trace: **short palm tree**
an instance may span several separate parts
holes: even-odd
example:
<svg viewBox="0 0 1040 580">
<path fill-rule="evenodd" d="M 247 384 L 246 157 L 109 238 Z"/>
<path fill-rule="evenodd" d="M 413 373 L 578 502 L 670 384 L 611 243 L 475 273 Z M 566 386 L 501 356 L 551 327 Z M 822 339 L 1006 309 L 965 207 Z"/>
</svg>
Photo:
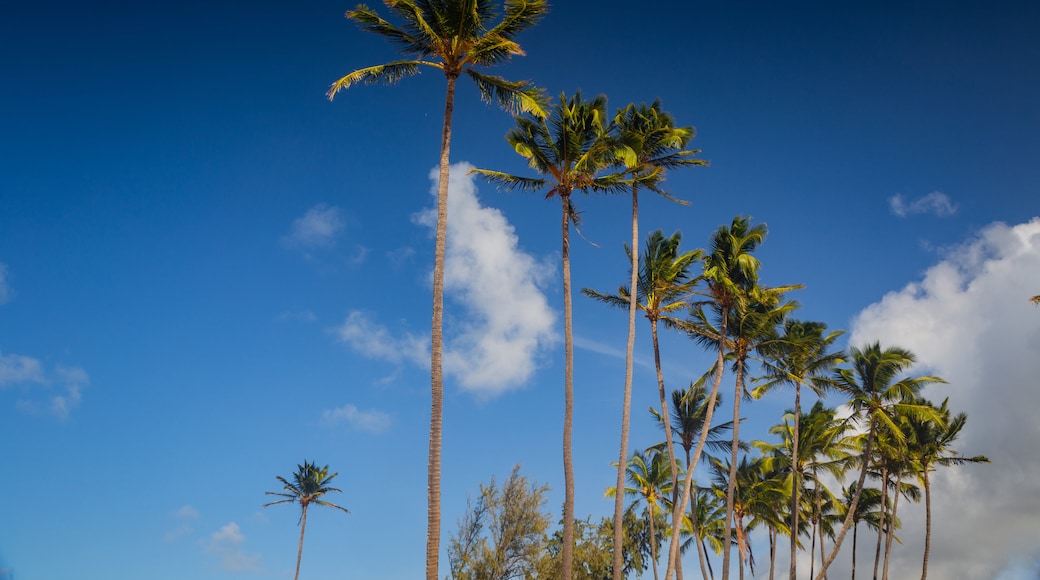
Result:
<svg viewBox="0 0 1040 580">
<path fill-rule="evenodd" d="M 562 93 L 547 117 L 524 115 L 517 118 L 516 125 L 505 137 L 509 145 L 524 158 L 539 177 L 524 177 L 487 169 L 474 169 L 473 172 L 504 188 L 531 192 L 544 191 L 546 198 L 559 197 L 562 207 L 561 234 L 562 248 L 561 255 L 564 305 L 565 363 L 565 403 L 563 443 L 565 491 L 561 556 L 561 580 L 571 580 L 574 540 L 574 489 L 571 441 L 573 414 L 573 358 L 572 313 L 569 231 L 572 223 L 577 224 L 579 219 L 571 198 L 574 192 L 620 193 L 632 183 L 621 173 L 605 173 L 612 163 L 612 148 L 603 123 L 606 112 L 606 98 L 601 95 L 586 101 L 578 91 L 571 98 Z"/>
<path fill-rule="evenodd" d="M 642 498 L 647 507 L 652 565 L 655 580 L 658 578 L 657 557 L 658 533 L 655 529 L 655 521 L 662 505 L 669 503 L 668 496 L 670 496 L 675 479 L 672 478 L 670 465 L 674 466 L 667 453 L 653 450 L 648 457 L 637 450 L 626 464 L 627 479 L 630 485 L 624 488 L 625 495 L 633 495 Z M 616 487 L 611 487 L 606 490 L 606 496 L 617 496 Z"/>
<path fill-rule="evenodd" d="M 880 490 L 875 488 L 866 488 L 860 495 L 859 499 L 852 511 L 852 527 L 853 531 L 851 573 L 851 579 L 855 580 L 857 536 L 859 522 L 865 522 L 871 528 L 878 530 L 881 526 L 881 507 L 882 495 Z M 843 500 L 841 512 L 842 516 L 846 517 L 853 505 L 852 500 L 857 494 L 857 487 L 855 481 L 847 487 L 843 488 Z"/>
<path fill-rule="evenodd" d="M 302 465 L 298 465 L 297 471 L 292 475 L 292 482 L 281 476 L 275 476 L 283 485 L 283 492 L 266 492 L 267 495 L 282 497 L 282 499 L 267 503 L 263 507 L 284 503 L 298 503 L 301 508 L 300 524 L 301 528 L 296 565 L 296 570 L 294 578 L 298 579 L 306 524 L 308 507 L 312 504 L 333 508 L 349 513 L 347 509 L 322 499 L 325 494 L 332 492 L 341 492 L 341 490 L 328 485 L 339 473 L 328 474 L 328 465 L 318 468 L 315 463 L 305 461 Z"/>
<path fill-rule="evenodd" d="M 898 438 L 902 436 L 893 417 L 897 414 L 905 415 L 919 420 L 941 420 L 940 415 L 930 406 L 905 401 L 918 394 L 925 385 L 946 382 L 941 378 L 933 376 L 909 377 L 897 378 L 913 365 L 917 358 L 910 351 L 897 347 L 882 348 L 880 343 L 876 342 L 861 349 L 854 347 L 850 348 L 849 359 L 852 368 L 840 368 L 835 377 L 834 389 L 850 397 L 849 406 L 853 413 L 852 418 L 866 423 L 866 439 L 861 456 L 861 471 L 856 484 L 856 494 L 831 552 L 824 561 L 816 580 L 822 580 L 841 547 L 844 538 L 849 528 L 869 469 L 878 431 L 882 426 Z"/>
<path fill-rule="evenodd" d="M 447 82 L 443 125 L 440 147 L 431 332 L 431 419 L 428 476 L 428 528 L 426 558 L 426 580 L 437 580 L 440 532 L 440 465 L 442 430 L 443 381 L 442 354 L 443 287 L 448 208 L 449 162 L 453 112 L 457 79 L 464 73 L 475 82 L 485 102 L 495 101 L 511 112 L 544 113 L 542 92 L 529 82 L 511 82 L 499 77 L 485 74 L 478 69 L 504 62 L 513 56 L 525 54 L 516 40 L 519 33 L 535 25 L 548 11 L 547 0 L 505 0 L 504 13 L 496 24 L 498 12 L 494 3 L 488 0 L 383 0 L 387 7 L 404 22 L 403 26 L 395 26 L 363 3 L 345 14 L 363 30 L 383 36 L 399 47 L 406 59 L 356 70 L 333 83 L 327 93 L 330 100 L 341 90 L 359 83 L 370 84 L 377 83 L 392 84 L 404 77 L 418 74 L 422 65 L 442 70 Z"/>
</svg>

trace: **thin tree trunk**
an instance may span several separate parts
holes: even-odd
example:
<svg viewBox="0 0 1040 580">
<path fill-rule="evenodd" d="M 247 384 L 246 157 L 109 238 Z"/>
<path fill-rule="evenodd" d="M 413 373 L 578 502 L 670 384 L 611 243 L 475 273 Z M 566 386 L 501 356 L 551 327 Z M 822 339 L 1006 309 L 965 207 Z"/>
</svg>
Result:
<svg viewBox="0 0 1040 580">
<path fill-rule="evenodd" d="M 707 578 L 709 575 L 709 571 L 706 567 L 706 551 L 703 545 L 703 538 L 698 541 L 700 534 L 698 530 L 697 513 L 697 496 L 695 493 L 691 502 L 690 520 L 691 522 L 691 528 L 698 554 L 698 559 L 702 574 L 702 578 Z M 686 457 L 687 463 L 687 470 L 694 469 L 690 462 L 690 450 L 687 449 Z M 677 486 L 672 486 L 677 489 Z"/>
<path fill-rule="evenodd" d="M 707 564 L 709 575 L 711 580 L 715 580 L 713 569 L 710 562 L 710 559 L 707 559 Z M 701 546 L 705 553 L 707 550 L 702 537 L 701 542 Z"/>
<path fill-rule="evenodd" d="M 724 370 L 724 361 L 726 350 L 724 339 L 727 330 L 728 312 L 724 308 L 720 326 L 720 333 L 723 338 L 720 342 L 719 352 L 716 364 L 716 375 L 713 382 L 713 387 L 707 403 L 707 410 L 701 432 L 693 456 L 693 465 L 698 464 L 711 425 L 718 392 Z M 669 558 L 665 576 L 665 580 L 671 580 L 675 564 L 678 557 L 678 546 L 679 526 L 673 526 L 672 538 L 669 550 Z M 690 497 L 694 469 L 689 469 L 685 475 L 680 510 L 685 510 Z M 723 540 L 728 542 L 728 537 Z"/>
<path fill-rule="evenodd" d="M 840 549 L 846 534 L 850 526 L 862 492 L 870 462 L 870 455 L 873 451 L 873 446 L 875 434 L 875 426 L 872 418 L 868 428 L 868 435 L 863 455 L 863 464 L 857 485 L 857 488 L 840 532 L 836 540 L 835 544 L 827 558 L 822 564 L 822 569 L 820 575 L 816 576 L 814 580 L 822 580 L 828 567 L 832 564 Z"/>
<path fill-rule="evenodd" d="M 856 560 L 857 533 L 858 531 L 858 523 L 853 526 L 852 560 L 851 569 L 851 580 L 855 580 Z"/>
<path fill-rule="evenodd" d="M 810 577 L 813 577 L 815 569 L 816 540 L 817 520 L 818 516 L 814 513 L 811 532 L 810 555 Z"/>
<path fill-rule="evenodd" d="M 882 498 L 881 507 L 882 507 L 877 536 L 872 580 L 878 580 L 878 574 L 881 557 L 881 551 L 888 511 L 888 480 L 887 467 L 882 467 Z"/>
<path fill-rule="evenodd" d="M 883 569 L 883 579 L 888 580 L 888 574 L 889 564 L 895 527 L 895 521 L 900 494 L 901 480 L 901 475 L 897 473 L 896 488 L 894 495 L 892 512 L 889 521 L 889 527 L 886 540 L 885 553 Z"/>
<path fill-rule="evenodd" d="M 769 530 L 770 552 L 770 557 L 769 580 L 774 580 L 775 562 L 777 548 L 778 532 L 772 526 Z"/>
<path fill-rule="evenodd" d="M 799 467 L 800 409 L 800 383 L 795 382 L 794 420 L 792 444 L 792 473 L 791 524 L 790 563 L 789 580 L 797 580 L 797 536 L 799 512 L 799 498 L 801 486 L 801 472 Z"/>
<path fill-rule="evenodd" d="M 814 462 L 813 469 L 813 475 L 815 483 L 815 494 L 814 501 L 817 514 L 818 524 L 816 528 L 819 535 L 820 543 L 820 551 L 821 563 L 825 557 L 825 534 L 821 500 L 822 488 L 819 482 L 817 467 Z M 825 570 L 824 572 L 824 579 L 827 578 Z"/>
<path fill-rule="evenodd" d="M 672 431 L 670 423 L 670 415 L 667 403 L 660 358 L 658 330 L 658 321 L 656 317 L 651 317 L 650 321 L 656 373 L 663 418 L 666 440 L 666 444 L 673 485 L 673 489 L 678 478 L 677 462 L 675 458 Z M 685 512 L 677 502 L 673 502 L 672 517 L 672 526 L 675 530 L 681 527 L 681 514 Z M 677 574 L 682 575 L 677 571 L 680 565 L 678 556 L 676 560 Z"/>
<path fill-rule="evenodd" d="M 449 159 L 455 89 L 458 72 L 450 74 L 446 72 L 447 84 L 439 166 L 439 176 L 437 202 L 437 220 L 435 236 L 435 260 L 433 278 L 433 296 L 431 334 L 431 409 L 428 472 L 428 524 L 426 554 L 426 580 L 438 580 L 439 570 L 441 466 L 443 406 L 443 384 L 442 361 L 443 346 L 442 333 L 443 309 L 443 289 L 448 211 Z"/>
<path fill-rule="evenodd" d="M 616 490 L 623 490 L 627 459 L 627 452 L 630 424 L 630 412 L 632 392 L 634 348 L 636 326 L 638 267 L 639 254 L 638 249 L 638 187 L 633 184 L 632 199 L 632 211 L 631 280 L 630 284 L 628 333 L 626 349 L 626 360 L 620 449 L 617 475 Z M 615 493 L 614 524 L 613 580 L 623 580 L 623 493 Z"/>
<path fill-rule="evenodd" d="M 740 404 L 742 397 L 742 388 L 743 368 L 742 361 L 738 360 L 736 364 L 736 381 L 733 408 L 733 419 L 731 453 L 731 463 L 729 473 L 729 479 L 727 487 L 727 514 L 725 534 L 728 537 L 732 530 L 731 526 L 733 514 L 739 446 L 739 421 Z M 728 580 L 729 574 L 730 545 L 727 541 L 724 550 L 722 580 Z"/>
<path fill-rule="evenodd" d="M 573 390 L 573 349 L 572 326 L 571 277 L 569 255 L 569 234 L 570 214 L 569 195 L 561 195 L 563 207 L 562 226 L 562 260 L 564 303 L 565 345 L 565 409 L 563 443 L 563 456 L 565 483 L 565 494 L 563 532 L 561 555 L 561 580 L 571 580 L 574 543 L 574 484 L 572 454 Z M 624 488 L 620 486 L 620 494 Z"/>
<path fill-rule="evenodd" d="M 931 508 L 930 485 L 930 481 L 928 473 L 928 466 L 926 465 L 923 470 L 923 483 L 925 491 L 926 517 L 926 530 L 924 552 L 922 568 L 922 575 L 921 580 L 927 580 L 928 565 L 930 552 L 931 532 Z"/>
<path fill-rule="evenodd" d="M 301 527 L 301 532 L 299 541 L 295 575 L 293 580 L 298 580 L 300 567 L 301 563 L 305 529 L 307 513 L 307 503 L 302 504 Z"/>
<path fill-rule="evenodd" d="M 650 534 L 651 538 L 650 545 L 654 580 L 658 580 L 658 571 L 657 552 L 656 548 L 657 542 L 657 538 L 655 532 L 654 514 L 653 513 L 652 505 L 648 505 L 649 520 Z"/>
</svg>

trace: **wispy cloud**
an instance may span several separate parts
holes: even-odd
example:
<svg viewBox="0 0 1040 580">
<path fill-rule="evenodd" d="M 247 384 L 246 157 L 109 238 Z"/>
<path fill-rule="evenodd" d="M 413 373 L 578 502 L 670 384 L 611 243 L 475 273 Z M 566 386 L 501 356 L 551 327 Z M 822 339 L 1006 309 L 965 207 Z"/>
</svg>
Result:
<svg viewBox="0 0 1040 580">
<path fill-rule="evenodd" d="M 10 287 L 8 281 L 8 272 L 6 264 L 0 262 L 0 305 L 4 304 L 10 300 L 13 296 L 13 292 Z"/>
<path fill-rule="evenodd" d="M 282 237 L 282 243 L 289 247 L 294 247 L 308 249 L 334 247 L 337 238 L 345 227 L 345 221 L 343 209 L 322 203 L 311 208 L 302 216 L 294 220 L 288 233 Z"/>
<path fill-rule="evenodd" d="M 175 527 L 168 531 L 164 536 L 164 541 L 168 542 L 172 542 L 192 534 L 194 529 L 191 523 L 199 518 L 200 514 L 193 506 L 186 504 L 173 513 L 173 517 L 178 523 Z"/>
<path fill-rule="evenodd" d="M 896 215 L 903 218 L 916 214 L 932 214 L 938 217 L 949 217 L 956 213 L 957 207 L 946 194 L 936 191 L 911 201 L 906 201 L 900 193 L 889 199 L 891 211 Z"/>
<path fill-rule="evenodd" d="M 281 322 L 303 322 L 307 323 L 316 321 L 317 317 L 313 311 L 309 310 L 295 310 L 293 311 L 287 311 L 278 315 L 277 320 Z"/>
<path fill-rule="evenodd" d="M 246 540 L 237 523 L 230 522 L 212 534 L 205 544 L 206 550 L 219 556 L 222 569 L 229 572 L 259 572 L 263 570 L 260 554 L 249 554 L 242 548 Z"/>
<path fill-rule="evenodd" d="M 330 424 L 345 422 L 359 430 L 375 433 L 382 433 L 391 426 L 391 417 L 386 413 L 377 410 L 361 411 L 353 404 L 347 404 L 339 408 L 323 411 L 323 420 Z"/>
<path fill-rule="evenodd" d="M 50 371 L 46 371 L 40 361 L 32 357 L 14 354 L 6 355 L 0 354 L 0 389 L 11 386 L 20 386 L 32 396 L 42 391 L 60 391 L 41 400 L 37 398 L 22 398 L 15 403 L 19 410 L 31 414 L 51 414 L 63 421 L 67 419 L 71 412 L 82 402 L 82 391 L 89 383 L 89 376 L 82 368 L 57 366 Z"/>
<path fill-rule="evenodd" d="M 444 371 L 458 381 L 461 387 L 481 397 L 494 396 L 525 383 L 535 370 L 542 351 L 558 341 L 554 331 L 555 315 L 541 290 L 555 274 L 552 265 L 537 260 L 520 249 L 514 229 L 499 210 L 481 206 L 468 163 L 452 165 L 449 187 L 450 198 L 445 270 L 445 296 L 452 304 L 451 311 L 463 310 L 463 315 L 446 319 L 445 327 L 453 333 L 445 338 Z M 339 338 L 363 355 L 399 363 L 410 363 L 429 368 L 429 337 L 405 331 L 394 333 L 362 313 L 353 311 L 337 331 Z M 414 216 L 413 222 L 433 230 L 436 224 L 436 210 L 431 208 Z M 429 175 L 433 184 L 430 192 L 435 194 L 438 174 L 434 169 Z"/>
<path fill-rule="evenodd" d="M 1035 353 L 1040 352 L 1040 313 L 1027 299 L 1040 291 L 1040 217 L 1014 227 L 998 223 L 988 226 L 975 238 L 950 251 L 917 281 L 864 309 L 854 321 L 849 342 L 857 347 L 879 339 L 884 346 L 898 345 L 909 349 L 919 357 L 919 371 L 938 374 L 950 384 L 928 386 L 925 395 L 937 403 L 949 396 L 951 409 L 967 412 L 968 422 L 955 447 L 966 455 L 986 454 L 994 463 L 940 469 L 934 476 L 932 553 L 930 569 L 937 578 L 995 578 L 1005 567 L 1010 575 L 1022 562 L 1034 562 L 1040 554 L 1040 537 L 1035 533 L 1040 514 L 1040 426 L 1035 417 L 1040 405 L 1040 389 L 1035 388 L 1040 369 Z M 908 503 L 900 536 L 903 544 L 893 555 L 894 577 L 910 577 L 919 570 L 924 536 L 922 506 Z"/>
</svg>

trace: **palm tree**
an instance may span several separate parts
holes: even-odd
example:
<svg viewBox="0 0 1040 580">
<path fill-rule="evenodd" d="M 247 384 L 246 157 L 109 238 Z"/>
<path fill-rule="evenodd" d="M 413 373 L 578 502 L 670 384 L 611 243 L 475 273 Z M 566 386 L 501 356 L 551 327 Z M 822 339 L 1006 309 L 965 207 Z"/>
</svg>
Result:
<svg viewBox="0 0 1040 580">
<path fill-rule="evenodd" d="M 480 72 L 478 68 L 494 65 L 524 53 L 516 39 L 517 35 L 537 23 L 549 11 L 546 0 L 505 0 L 503 17 L 496 24 L 497 10 L 490 0 L 384 0 L 385 5 L 405 23 L 401 27 L 393 25 L 363 3 L 345 14 L 363 30 L 383 36 L 398 46 L 407 59 L 358 69 L 333 83 L 326 94 L 331 101 L 337 92 L 358 83 L 370 84 L 377 83 L 392 84 L 404 77 L 418 74 L 422 65 L 442 70 L 447 82 L 443 124 L 440 148 L 431 333 L 431 418 L 428 475 L 428 528 L 426 558 L 426 580 L 437 580 L 440 532 L 440 469 L 443 393 L 442 352 L 443 286 L 448 207 L 449 159 L 456 81 L 463 72 L 475 82 L 484 102 L 495 101 L 511 112 L 527 112 L 544 115 L 542 91 L 527 81 L 513 82 Z"/>
<path fill-rule="evenodd" d="M 906 377 L 896 380 L 897 376 L 913 365 L 917 358 L 909 351 L 898 347 L 881 348 L 880 343 L 876 342 L 861 349 L 851 348 L 849 358 L 853 367 L 839 369 L 835 377 L 835 389 L 850 397 L 849 406 L 854 414 L 850 418 L 866 422 L 866 439 L 860 461 L 862 465 L 851 507 L 831 552 L 825 560 L 815 580 L 821 580 L 836 556 L 851 523 L 870 465 L 878 430 L 882 426 L 891 431 L 896 438 L 901 436 L 893 418 L 893 414 L 902 414 L 922 420 L 940 420 L 939 416 L 933 407 L 903 402 L 911 396 L 916 396 L 925 385 L 935 383 L 946 383 L 943 379 L 934 376 Z"/>
<path fill-rule="evenodd" d="M 989 463 L 989 459 L 982 455 L 964 457 L 951 447 L 966 423 L 966 413 L 959 413 L 951 418 L 951 412 L 948 407 L 948 399 L 944 399 L 938 410 L 941 421 L 910 421 L 913 437 L 910 447 L 910 452 L 916 460 L 919 468 L 918 477 L 924 489 L 926 512 L 926 524 L 925 543 L 922 570 L 922 580 L 926 580 L 927 576 L 931 539 L 931 491 L 930 472 L 938 466 L 949 466 L 970 463 Z"/>
<path fill-rule="evenodd" d="M 780 340 L 774 342 L 765 349 L 766 371 L 763 383 L 752 392 L 753 398 L 759 398 L 774 387 L 786 384 L 794 386 L 795 392 L 793 416 L 793 432 L 791 438 L 791 457 L 799 457 L 801 405 L 800 401 L 802 385 L 808 386 L 821 398 L 831 385 L 831 370 L 842 361 L 842 352 L 829 352 L 837 338 L 842 335 L 843 331 L 826 332 L 826 324 L 819 322 L 806 322 L 790 319 L 785 321 L 783 335 Z M 790 528 L 795 531 L 799 528 L 798 524 L 801 482 L 796 480 L 791 486 L 790 513 Z M 797 580 L 797 543 L 792 535 L 789 580 Z"/>
<path fill-rule="evenodd" d="M 751 254 L 763 241 L 767 230 L 764 223 L 751 227 L 749 217 L 736 216 L 730 226 L 722 225 L 712 236 L 710 252 L 704 257 L 702 278 L 706 285 L 707 303 L 718 318 L 719 336 L 727 336 L 729 312 L 735 307 L 746 305 L 752 287 L 758 284 L 759 261 Z M 711 393 L 708 399 L 705 424 L 710 426 L 723 373 L 728 344 L 726 340 L 718 340 L 718 357 L 713 368 L 715 374 Z M 670 580 L 678 558 L 678 526 L 673 526 L 673 530 L 665 579 Z M 685 511 L 690 495 L 693 470 L 688 470 L 684 481 L 679 513 Z M 692 460 L 693 465 L 697 464 L 708 434 L 708 429 L 702 429 Z M 698 319 L 705 320 L 703 306 L 699 306 L 695 314 L 699 313 Z M 691 326 L 683 323 L 682 327 L 695 336 L 700 336 L 691 332 Z M 728 554 L 729 546 L 728 542 L 723 550 Z M 724 561 L 724 578 L 727 565 Z"/>
<path fill-rule="evenodd" d="M 634 286 L 621 286 L 615 295 L 603 294 L 587 288 L 582 290 L 585 295 L 616 307 L 629 307 L 634 299 L 638 298 L 637 307 L 643 312 L 650 324 L 661 413 L 666 414 L 668 410 L 660 356 L 658 326 L 661 321 L 672 325 L 676 324 L 671 313 L 686 309 L 691 291 L 698 280 L 690 277 L 690 268 L 702 255 L 698 249 L 680 254 L 679 247 L 682 233 L 676 232 L 666 239 L 660 229 L 650 235 L 647 241 L 645 254 L 640 261 L 634 293 L 629 290 Z M 627 446 L 627 415 L 631 397 L 630 386 L 630 374 L 626 371 L 629 379 L 626 383 L 625 419 L 623 419 L 623 443 Z M 666 450 L 670 457 L 675 457 L 671 425 L 665 420 Z M 678 522 L 680 513 L 674 510 L 679 506 L 674 502 L 672 521 Z M 626 247 L 626 251 L 632 261 L 636 260 L 634 250 Z M 672 475 L 674 480 L 678 481 L 677 469 L 673 464 Z M 633 184 L 633 196 L 636 196 L 637 184 Z M 615 513 L 619 506 L 615 501 Z"/>
<path fill-rule="evenodd" d="M 682 520 L 682 535 L 685 539 L 681 546 L 681 552 L 686 553 L 691 543 L 696 544 L 702 568 L 702 578 L 710 578 L 714 580 L 714 572 L 711 565 L 711 561 L 706 556 L 709 546 L 716 555 L 721 555 L 724 549 L 725 507 L 724 503 L 711 489 L 698 487 L 693 493 L 693 499 L 690 512 L 685 515 Z"/>
<path fill-rule="evenodd" d="M 573 352 L 571 286 L 569 246 L 569 230 L 572 223 L 578 224 L 578 215 L 570 198 L 575 191 L 621 192 L 632 183 L 621 173 L 602 174 L 610 164 L 611 147 L 603 123 L 606 110 L 606 98 L 601 95 L 588 102 L 578 91 L 569 99 L 563 93 L 547 117 L 524 115 L 517 118 L 516 125 L 506 136 L 506 140 L 515 151 L 528 160 L 529 166 L 542 177 L 534 178 L 517 176 L 498 171 L 479 169 L 472 170 L 504 188 L 525 191 L 545 191 L 546 198 L 559 197 L 562 208 L 562 250 L 561 255 L 564 302 L 565 349 L 565 408 L 563 445 L 565 485 L 563 540 L 561 551 L 562 580 L 571 580 L 574 540 L 574 489 L 571 444 L 573 408 Z"/>
<path fill-rule="evenodd" d="M 882 495 L 880 490 L 875 488 L 867 488 L 863 490 L 857 503 L 853 506 L 852 500 L 857 494 L 857 487 L 855 481 L 847 487 L 843 488 L 843 500 L 841 513 L 843 517 L 847 517 L 851 508 L 853 533 L 852 548 L 852 580 L 855 580 L 857 535 L 858 525 L 861 521 L 867 523 L 868 527 L 877 530 L 882 526 L 881 509 Z"/>
<path fill-rule="evenodd" d="M 693 127 L 675 127 L 673 117 L 661 110 L 659 101 L 655 101 L 651 106 L 631 104 L 615 116 L 613 128 L 617 133 L 617 151 L 632 179 L 631 193 L 632 207 L 630 266 L 631 278 L 629 288 L 636 287 L 639 251 L 638 194 L 640 185 L 679 203 L 688 203 L 673 198 L 658 185 L 664 178 L 665 170 L 692 165 L 707 165 L 706 161 L 693 158 L 700 150 L 684 150 L 694 133 Z M 619 455 L 619 462 L 626 458 L 629 431 L 637 296 L 633 292 L 628 298 L 629 313 L 621 440 Z M 623 541 L 621 519 L 623 502 L 619 496 L 615 501 L 614 528 L 614 565 L 613 580 L 621 580 L 622 553 L 620 548 Z M 623 474 L 619 463 L 617 485 L 623 484 Z"/>
<path fill-rule="evenodd" d="M 332 492 L 341 492 L 341 490 L 328 485 L 339 473 L 328 474 L 328 465 L 318 468 L 315 463 L 305 461 L 303 465 L 298 465 L 298 469 L 292 476 L 292 482 L 281 476 L 275 476 L 283 485 L 283 492 L 267 492 L 265 494 L 285 498 L 264 504 L 265 508 L 271 505 L 286 503 L 298 503 L 301 508 L 301 515 L 300 522 L 301 528 L 295 574 L 294 578 L 298 579 L 307 517 L 307 512 L 309 505 L 314 504 L 334 508 L 349 514 L 347 509 L 321 499 L 326 494 Z"/>
<path fill-rule="evenodd" d="M 666 452 L 654 451 L 649 458 L 640 451 L 635 451 L 626 466 L 627 479 L 631 486 L 624 488 L 625 495 L 635 495 L 641 497 L 647 506 L 652 566 L 655 580 L 658 578 L 657 554 L 658 534 L 654 529 L 660 503 L 664 504 L 669 503 L 667 496 L 671 494 L 674 482 L 669 465 L 674 467 L 674 463 Z M 606 489 L 607 497 L 617 497 L 616 486 Z"/>
<path fill-rule="evenodd" d="M 1030 300 L 1033 304 L 1040 305 L 1040 295 L 1035 295 L 1030 298 Z"/>
<path fill-rule="evenodd" d="M 735 470 L 721 461 L 712 462 L 712 468 L 715 493 L 720 496 L 730 497 L 729 489 L 733 489 L 732 506 L 727 510 L 732 516 L 732 530 L 737 546 L 740 565 L 739 574 L 743 578 L 745 561 L 751 566 L 751 573 L 754 574 L 754 559 L 750 543 L 749 532 L 759 525 L 766 525 L 775 529 L 786 529 L 782 516 L 774 509 L 785 495 L 782 482 L 764 469 L 762 458 L 751 459 L 745 455 L 740 461 Z M 735 472 L 735 481 L 730 481 Z"/>
</svg>

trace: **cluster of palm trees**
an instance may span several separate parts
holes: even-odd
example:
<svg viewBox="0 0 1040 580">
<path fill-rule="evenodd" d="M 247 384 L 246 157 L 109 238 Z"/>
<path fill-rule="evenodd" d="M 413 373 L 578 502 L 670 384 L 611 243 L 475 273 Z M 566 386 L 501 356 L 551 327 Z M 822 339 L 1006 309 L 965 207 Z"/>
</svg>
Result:
<svg viewBox="0 0 1040 580">
<path fill-rule="evenodd" d="M 919 396 L 924 385 L 945 382 L 939 377 L 909 375 L 916 358 L 907 350 L 875 343 L 843 352 L 834 349 L 841 332 L 828 330 L 824 323 L 801 321 L 792 316 L 799 305 L 785 296 L 799 286 L 768 287 L 758 281 L 759 262 L 752 254 L 763 241 L 767 230 L 742 216 L 715 231 L 708 251 L 681 252 L 679 233 L 667 238 L 659 231 L 650 235 L 641 261 L 635 295 L 650 324 L 662 407 L 653 413 L 665 429 L 666 441 L 630 457 L 623 466 L 629 485 L 625 491 L 645 501 L 650 526 L 670 531 L 665 579 L 681 574 L 681 552 L 695 546 L 703 577 L 715 577 L 707 554 L 709 546 L 722 556 L 721 578 L 730 578 L 731 550 L 736 549 L 740 577 L 755 565 L 750 532 L 757 528 L 767 530 L 771 579 L 780 538 L 786 535 L 791 551 L 789 577 L 797 578 L 798 553 L 808 547 L 812 562 L 809 577 L 825 578 L 851 527 L 854 551 L 860 521 L 878 530 L 874 577 L 887 578 L 900 497 L 916 501 L 923 495 L 926 505 L 926 534 L 921 576 L 926 579 L 931 535 L 931 472 L 940 466 L 989 461 L 983 456 L 963 457 L 951 448 L 967 420 L 963 413 L 952 415 L 946 400 L 937 406 Z M 673 390 L 670 405 L 665 405 L 656 323 L 662 322 L 718 354 L 712 367 L 685 390 Z M 770 432 L 779 442 L 754 441 L 749 447 L 739 440 L 740 404 L 786 384 L 794 389 L 794 407 Z M 732 420 L 715 425 L 712 417 L 720 402 L 719 389 L 726 370 L 734 379 Z M 802 386 L 808 387 L 818 399 L 831 392 L 843 397 L 844 414 L 817 401 L 807 413 L 802 410 Z M 623 286 L 613 296 L 586 289 L 588 296 L 620 307 L 632 293 Z M 711 484 L 694 485 L 696 466 L 706 459 Z M 673 433 L 685 451 L 685 462 L 674 459 Z M 867 487 L 868 476 L 878 487 Z"/>
<path fill-rule="evenodd" d="M 670 501 L 670 541 L 665 578 L 670 580 L 680 569 L 680 538 L 686 525 L 687 505 L 695 515 L 710 505 L 702 488 L 694 486 L 694 471 L 710 438 L 717 447 L 712 425 L 723 374 L 729 367 L 735 376 L 729 459 L 710 462 L 725 484 L 722 538 L 735 538 L 740 558 L 751 557 L 745 531 L 752 512 L 743 498 L 750 485 L 746 470 L 768 464 L 783 474 L 779 458 L 740 459 L 740 404 L 752 382 L 760 393 L 783 383 L 796 387 L 788 457 L 802 458 L 800 388 L 804 385 L 814 390 L 834 389 L 848 394 L 854 417 L 865 431 L 858 460 L 862 470 L 831 554 L 822 560 L 821 577 L 832 561 L 866 494 L 863 488 L 868 472 L 883 464 L 879 458 L 912 438 L 901 430 L 901 421 L 930 422 L 937 431 L 948 426 L 940 410 L 913 398 L 931 377 L 877 383 L 879 376 L 858 374 L 877 355 L 877 368 L 902 372 L 914 360 L 907 352 L 875 346 L 850 351 L 848 370 L 834 370 L 842 357 L 828 351 L 838 333 L 827 333 L 824 324 L 798 322 L 789 316 L 798 306 L 784 296 L 798 286 L 766 287 L 758 282 L 759 263 L 752 253 L 764 240 L 766 228 L 740 216 L 714 234 L 709 252 L 679 252 L 680 236 L 651 235 L 643 264 L 639 265 L 638 194 L 642 188 L 670 197 L 660 186 L 667 170 L 706 163 L 687 147 L 694 128 L 677 126 L 660 105 L 628 105 L 609 118 L 605 96 L 586 99 L 578 92 L 552 102 L 528 81 L 513 82 L 481 71 L 523 53 L 517 35 L 537 23 L 548 11 L 546 0 L 505 0 L 501 10 L 492 0 L 383 0 L 402 25 L 396 25 L 363 4 L 345 14 L 363 29 L 387 38 L 402 51 L 404 59 L 359 69 L 334 82 L 328 92 L 329 98 L 356 84 L 394 83 L 427 67 L 442 71 L 447 83 L 440 155 L 431 334 L 431 410 L 428 474 L 427 580 L 437 580 L 440 539 L 440 476 L 443 390 L 442 355 L 443 282 L 447 224 L 449 158 L 456 82 L 464 74 L 474 80 L 485 102 L 495 102 L 518 117 L 506 140 L 528 163 L 534 176 L 517 176 L 485 168 L 474 171 L 502 187 L 542 194 L 560 199 L 565 352 L 563 451 L 565 493 L 561 555 L 561 578 L 572 578 L 574 535 L 574 488 L 571 446 L 573 407 L 573 352 L 569 231 L 580 222 L 572 200 L 575 192 L 631 193 L 632 203 L 631 279 L 615 296 L 588 291 L 590 296 L 630 310 L 617 488 L 622 488 L 626 479 L 636 312 L 641 310 L 651 323 L 662 418 L 669 416 L 657 338 L 658 323 L 681 330 L 718 354 L 713 366 L 699 382 L 704 414 L 697 429 L 676 428 L 687 456 L 685 471 L 676 460 L 663 463 L 672 483 Z M 790 524 L 776 525 L 772 539 L 786 533 L 798 538 L 804 525 L 802 486 L 811 479 L 804 469 L 787 467 Z M 621 580 L 623 494 L 617 494 L 614 518 L 614 580 Z M 665 420 L 664 458 L 675 457 L 672 421 Z M 732 541 L 722 541 L 722 578 L 728 578 Z M 907 472 L 893 466 L 882 478 L 901 480 Z M 704 571 L 706 537 L 696 542 Z M 755 360 L 764 360 L 760 376 L 751 377 Z M 696 537 L 702 530 L 692 522 L 689 531 Z"/>
</svg>

